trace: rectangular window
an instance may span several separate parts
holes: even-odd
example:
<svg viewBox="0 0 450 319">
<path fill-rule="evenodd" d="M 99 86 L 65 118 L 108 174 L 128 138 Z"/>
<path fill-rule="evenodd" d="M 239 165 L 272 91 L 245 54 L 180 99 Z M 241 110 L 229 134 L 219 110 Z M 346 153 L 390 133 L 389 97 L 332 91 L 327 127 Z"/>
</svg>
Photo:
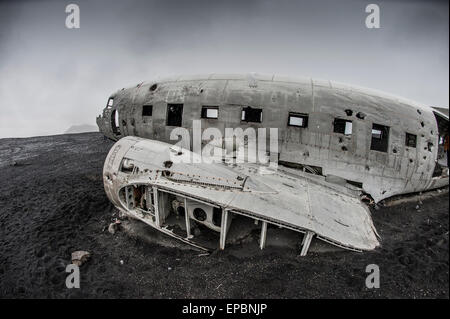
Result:
<svg viewBox="0 0 450 319">
<path fill-rule="evenodd" d="M 293 112 L 289 113 L 288 126 L 292 126 L 306 128 L 308 125 L 308 115 L 304 114 L 296 113 L 291 113 Z"/>
<path fill-rule="evenodd" d="M 343 119 L 339 119 L 337 117 L 334 121 L 334 131 L 335 133 L 339 133 L 347 135 L 351 135 L 352 133 L 352 121 Z"/>
<path fill-rule="evenodd" d="M 143 105 L 142 112 L 142 116 L 152 116 L 152 112 L 153 106 L 151 105 Z"/>
<path fill-rule="evenodd" d="M 252 122 L 261 123 L 262 121 L 262 109 L 258 109 L 249 107 L 247 107 L 242 110 L 241 119 L 243 121 L 248 122 Z"/>
<path fill-rule="evenodd" d="M 371 145 L 370 149 L 383 152 L 387 152 L 388 148 L 389 136 L 389 127 L 377 124 L 373 124 L 372 131 Z"/>
<path fill-rule="evenodd" d="M 217 119 L 218 117 L 218 107 L 212 106 L 203 106 L 202 109 L 201 114 L 201 118 L 210 119 Z"/>
<path fill-rule="evenodd" d="M 411 147 L 416 148 L 417 140 L 417 136 L 413 134 L 407 133 L 406 134 L 405 145 L 409 147 Z"/>
<path fill-rule="evenodd" d="M 109 98 L 107 103 L 107 107 L 109 108 L 113 106 L 113 102 L 115 100 L 113 98 Z"/>
<path fill-rule="evenodd" d="M 182 122 L 183 104 L 168 104 L 167 111 L 167 126 L 182 126 Z"/>
</svg>

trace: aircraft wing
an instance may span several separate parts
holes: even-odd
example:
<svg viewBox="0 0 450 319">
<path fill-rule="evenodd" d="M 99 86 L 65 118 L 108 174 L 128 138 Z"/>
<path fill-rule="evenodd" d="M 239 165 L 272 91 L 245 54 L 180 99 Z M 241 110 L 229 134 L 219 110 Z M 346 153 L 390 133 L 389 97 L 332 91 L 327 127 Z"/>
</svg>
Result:
<svg viewBox="0 0 450 319">
<path fill-rule="evenodd" d="M 140 168 L 125 176 L 120 174 L 115 183 L 142 185 L 147 184 L 168 192 L 219 206 L 231 212 L 247 216 L 301 232 L 313 232 L 320 239 L 344 248 L 356 250 L 372 250 L 378 246 L 377 234 L 368 208 L 360 199 L 358 195 L 342 186 L 327 182 L 323 177 L 282 168 L 271 170 L 256 164 L 198 163 L 174 163 L 174 149 L 173 145 L 155 141 L 128 137 L 120 140 L 115 144 L 127 145 L 121 148 L 123 158 L 134 161 L 134 167 Z M 113 163 L 107 159 L 104 172 L 113 170 Z M 181 156 L 196 156 L 184 149 Z M 105 184 L 105 188 L 114 196 L 114 192 Z M 164 167 L 171 163 L 170 167 Z"/>
</svg>

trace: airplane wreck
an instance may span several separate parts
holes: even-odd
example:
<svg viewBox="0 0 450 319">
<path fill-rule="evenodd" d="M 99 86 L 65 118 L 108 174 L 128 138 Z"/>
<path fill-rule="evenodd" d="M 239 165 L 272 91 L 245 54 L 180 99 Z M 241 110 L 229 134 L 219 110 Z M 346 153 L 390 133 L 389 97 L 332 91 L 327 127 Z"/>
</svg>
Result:
<svg viewBox="0 0 450 319">
<path fill-rule="evenodd" d="M 103 174 L 105 190 L 109 198 L 120 211 L 199 249 L 213 249 L 211 241 L 225 249 L 227 235 L 240 225 L 248 225 L 249 229 L 258 232 L 260 247 L 264 249 L 268 227 L 278 227 L 301 233 L 301 255 L 305 255 L 313 238 L 347 249 L 359 251 L 375 249 L 379 244 L 366 201 L 377 203 L 391 196 L 429 190 L 448 185 L 448 169 L 442 142 L 448 131 L 448 116 L 436 109 L 376 91 L 325 81 L 256 75 L 212 75 L 186 76 L 139 84 L 112 94 L 97 121 L 100 131 L 107 137 L 117 141 L 106 157 Z M 170 136 L 176 127 L 195 134 L 194 121 L 201 121 L 201 134 L 210 128 L 215 128 L 224 135 L 227 128 L 276 128 L 278 149 L 266 155 L 277 162 L 276 170 L 269 164 L 235 161 L 236 149 L 244 145 L 234 145 L 228 150 L 225 141 L 202 139 L 201 144 L 225 149 L 229 156 L 209 163 L 194 159 L 202 155 L 192 151 L 193 140 L 182 148 Z M 195 226 L 209 230 L 198 237 L 192 231 Z"/>
</svg>

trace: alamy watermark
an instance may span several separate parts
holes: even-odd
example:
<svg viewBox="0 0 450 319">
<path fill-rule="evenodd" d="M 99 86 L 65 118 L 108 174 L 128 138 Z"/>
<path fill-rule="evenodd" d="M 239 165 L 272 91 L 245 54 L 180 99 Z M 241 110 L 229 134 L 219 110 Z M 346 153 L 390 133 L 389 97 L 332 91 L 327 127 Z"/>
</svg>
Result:
<svg viewBox="0 0 450 319">
<path fill-rule="evenodd" d="M 376 28 L 374 29 L 379 29 L 380 27 L 380 9 L 378 5 L 376 4 L 368 4 L 365 9 L 366 13 L 370 14 L 366 17 L 365 24 L 367 28 L 371 29 Z"/>
<path fill-rule="evenodd" d="M 66 267 L 66 272 L 70 274 L 66 277 L 66 279 L 65 284 L 68 289 L 76 288 L 80 288 L 80 273 L 79 266 L 74 264 L 68 264 Z"/>
<path fill-rule="evenodd" d="M 73 3 L 66 6 L 65 11 L 68 15 L 66 16 L 65 25 L 68 29 L 80 29 L 80 9 L 78 5 Z M 365 13 L 369 13 L 365 20 L 365 24 L 367 28 L 372 29 L 380 29 L 380 9 L 379 5 L 371 3 L 373 4 L 368 4 L 365 8 Z"/>
<path fill-rule="evenodd" d="M 78 5 L 76 4 L 70 4 L 66 6 L 65 11 L 68 14 L 65 21 L 65 24 L 68 29 L 79 29 L 80 27 L 80 9 Z"/>
<path fill-rule="evenodd" d="M 365 284 L 368 289 L 380 288 L 380 270 L 378 265 L 374 264 L 370 264 L 366 266 L 366 273 L 370 274 L 366 277 Z"/>
<path fill-rule="evenodd" d="M 225 137 L 223 136 L 222 131 L 215 127 L 209 127 L 203 130 L 201 127 L 201 120 L 193 120 L 192 130 L 182 127 L 174 128 L 170 134 L 170 140 L 177 141 L 176 146 L 179 147 L 179 152 L 174 152 L 170 154 L 172 163 L 204 163 L 208 164 L 217 162 L 230 161 L 234 163 L 255 163 L 267 165 L 272 169 L 278 168 L 278 128 L 256 128 L 250 127 L 243 129 L 239 127 L 235 128 L 224 128 Z M 183 156 L 182 149 L 194 151 L 188 156 Z"/>
</svg>

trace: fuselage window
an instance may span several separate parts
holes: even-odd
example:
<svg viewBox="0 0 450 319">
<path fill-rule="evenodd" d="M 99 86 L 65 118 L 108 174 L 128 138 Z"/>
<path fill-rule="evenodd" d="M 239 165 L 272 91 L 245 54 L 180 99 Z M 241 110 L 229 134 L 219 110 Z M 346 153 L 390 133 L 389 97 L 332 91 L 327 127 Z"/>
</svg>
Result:
<svg viewBox="0 0 450 319">
<path fill-rule="evenodd" d="M 262 121 L 262 109 L 258 109 L 249 107 L 247 107 L 243 109 L 241 115 L 241 120 L 245 122 L 252 122 L 261 123 Z"/>
<path fill-rule="evenodd" d="M 201 112 L 201 118 L 210 119 L 217 119 L 218 117 L 218 107 L 212 106 L 203 106 Z"/>
<path fill-rule="evenodd" d="M 339 133 L 347 135 L 351 135 L 352 133 L 352 121 L 343 119 L 339 119 L 337 117 L 334 121 L 334 131 L 335 133 Z"/>
<path fill-rule="evenodd" d="M 114 99 L 113 98 L 109 98 L 107 103 L 107 107 L 110 108 L 113 106 Z"/>
<path fill-rule="evenodd" d="M 377 124 L 373 124 L 372 131 L 371 145 L 370 149 L 383 152 L 387 152 L 388 148 L 389 136 L 389 127 Z"/>
<path fill-rule="evenodd" d="M 168 104 L 167 113 L 167 126 L 182 126 L 182 122 L 183 104 Z"/>
<path fill-rule="evenodd" d="M 413 134 L 407 133 L 406 134 L 405 144 L 407 147 L 411 147 L 416 148 L 417 140 L 417 136 Z"/>
<path fill-rule="evenodd" d="M 289 113 L 288 126 L 292 126 L 306 128 L 308 125 L 308 115 L 304 114 L 296 113 L 291 113 L 293 112 Z"/>
<path fill-rule="evenodd" d="M 153 105 L 143 105 L 142 112 L 142 116 L 152 116 Z"/>
</svg>

